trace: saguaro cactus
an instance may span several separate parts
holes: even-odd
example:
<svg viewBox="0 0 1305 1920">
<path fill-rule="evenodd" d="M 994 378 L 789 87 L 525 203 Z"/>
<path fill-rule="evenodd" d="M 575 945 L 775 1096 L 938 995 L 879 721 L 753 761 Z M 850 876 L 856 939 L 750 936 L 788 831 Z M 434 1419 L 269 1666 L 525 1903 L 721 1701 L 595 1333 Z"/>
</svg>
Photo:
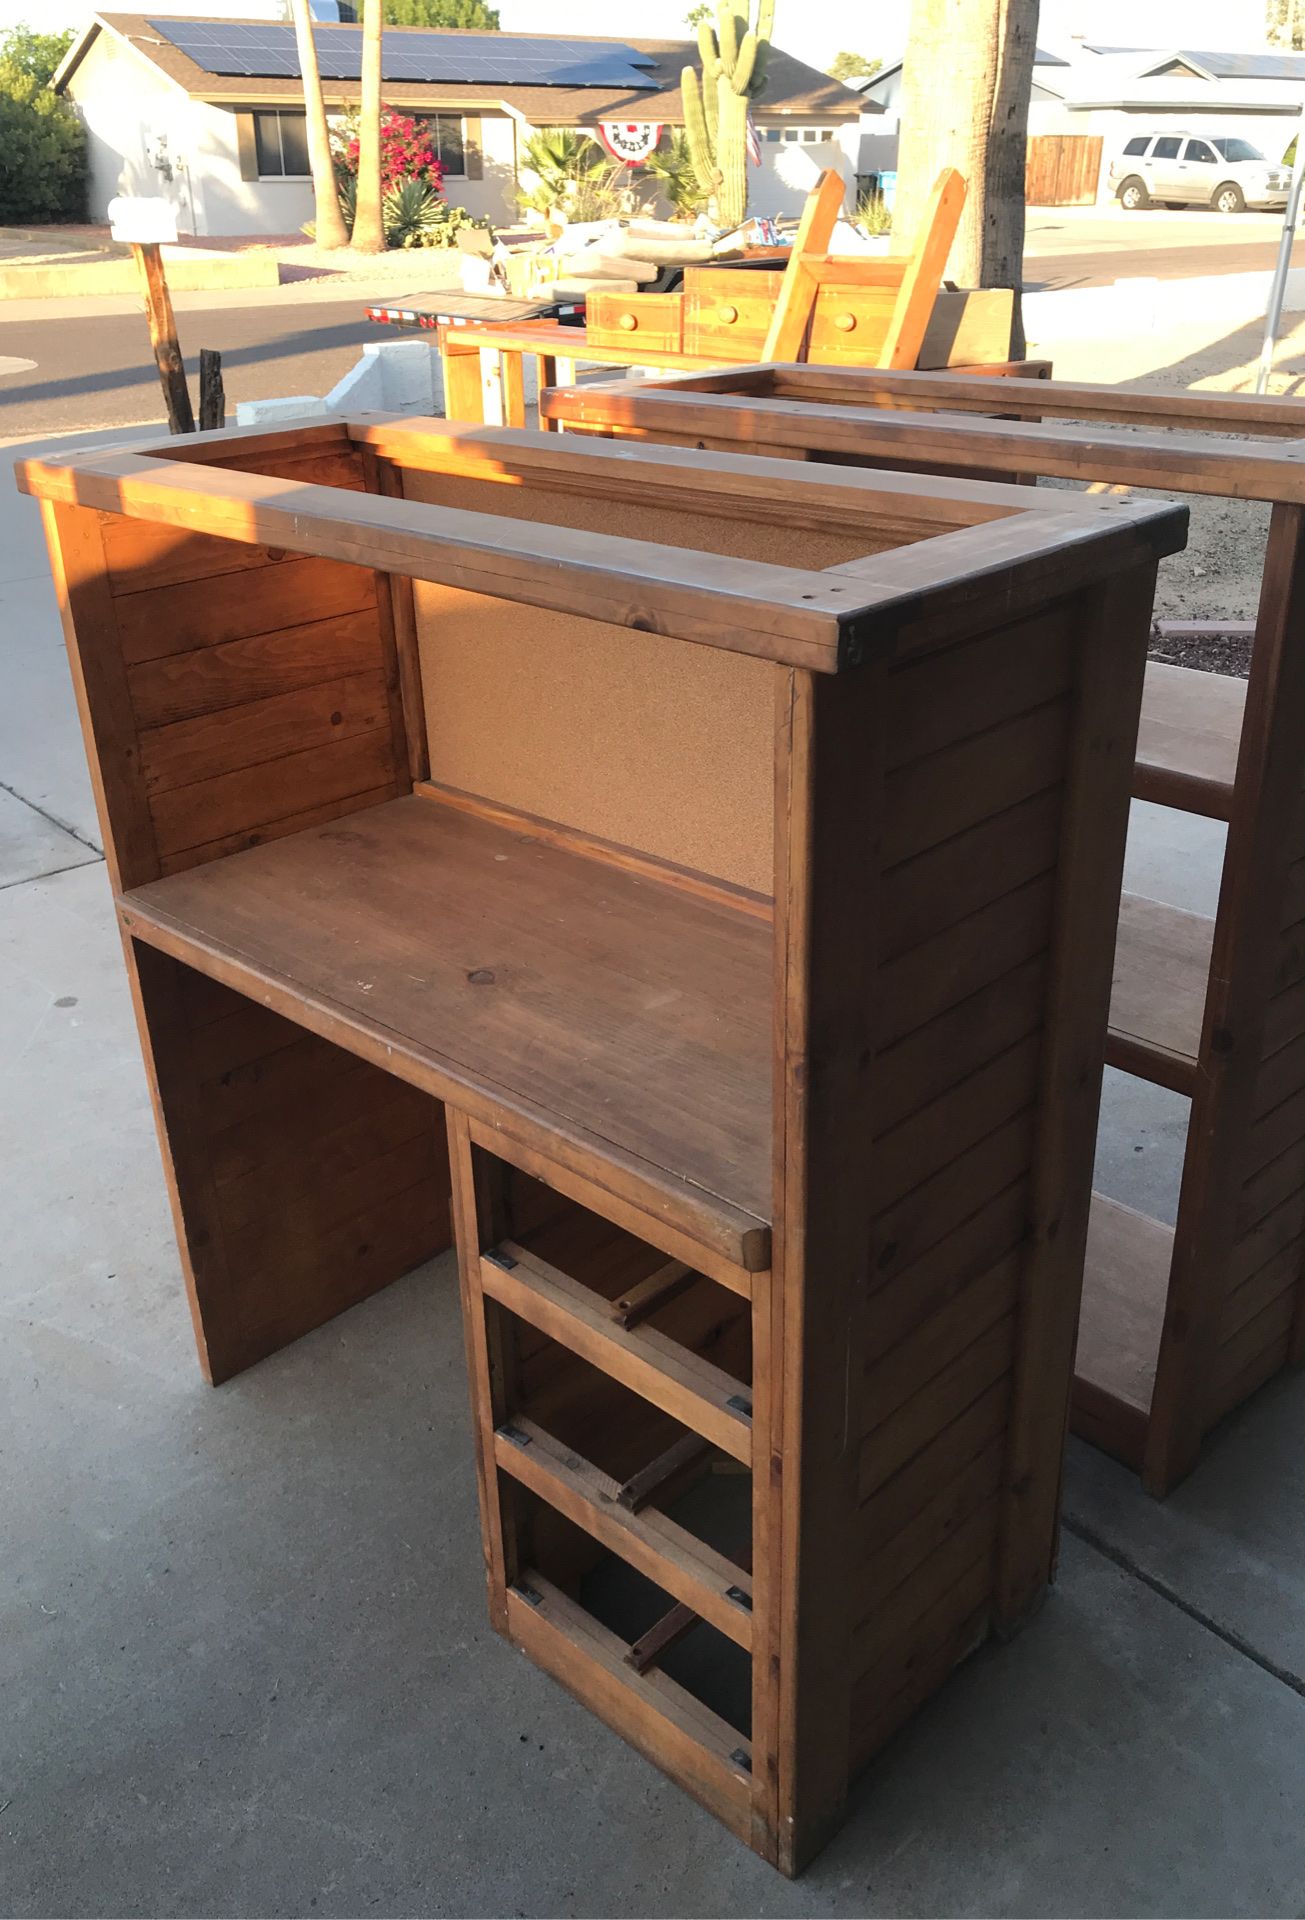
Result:
<svg viewBox="0 0 1305 1920">
<path fill-rule="evenodd" d="M 686 133 L 695 176 L 712 203 L 718 223 L 727 229 L 742 223 L 747 213 L 747 121 L 749 104 L 764 88 L 766 63 L 774 17 L 774 0 L 758 0 L 757 25 L 751 27 L 748 15 L 739 15 L 729 0 L 720 0 L 715 28 L 705 19 L 697 28 L 702 69 L 701 81 L 692 66 L 682 70 L 682 88 Z"/>
</svg>

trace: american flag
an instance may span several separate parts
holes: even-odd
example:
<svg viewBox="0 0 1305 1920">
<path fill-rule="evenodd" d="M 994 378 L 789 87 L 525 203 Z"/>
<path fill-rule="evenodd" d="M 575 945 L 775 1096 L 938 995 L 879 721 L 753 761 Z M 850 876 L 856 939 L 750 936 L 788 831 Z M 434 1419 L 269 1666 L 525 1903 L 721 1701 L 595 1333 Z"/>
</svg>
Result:
<svg viewBox="0 0 1305 1920">
<path fill-rule="evenodd" d="M 759 140 L 753 119 L 749 113 L 746 125 L 746 144 L 749 157 L 754 165 L 761 165 L 761 153 Z"/>
</svg>

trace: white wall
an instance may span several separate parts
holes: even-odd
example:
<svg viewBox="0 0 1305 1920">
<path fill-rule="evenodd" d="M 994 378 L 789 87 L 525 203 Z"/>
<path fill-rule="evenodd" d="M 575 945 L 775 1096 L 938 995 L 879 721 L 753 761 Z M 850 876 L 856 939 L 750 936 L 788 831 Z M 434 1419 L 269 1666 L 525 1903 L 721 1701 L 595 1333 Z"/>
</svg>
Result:
<svg viewBox="0 0 1305 1920">
<path fill-rule="evenodd" d="M 206 236 L 294 234 L 313 215 L 312 183 L 307 178 L 243 180 L 241 173 L 236 112 L 191 99 L 151 63 L 114 35 L 103 30 L 95 39 L 66 88 L 88 128 L 91 219 L 105 220 L 109 201 L 122 193 L 168 198 L 176 208 L 179 232 Z M 481 117 L 482 179 L 449 178 L 445 189 L 449 201 L 501 222 L 515 218 L 514 184 L 517 122 L 507 114 L 485 114 Z M 163 142 L 172 168 L 171 180 L 154 163 Z"/>
<path fill-rule="evenodd" d="M 92 220 L 106 220 L 108 202 L 120 193 L 168 198 L 176 208 L 179 232 L 203 231 L 191 202 L 189 178 L 176 168 L 171 182 L 151 163 L 160 137 L 167 140 L 169 154 L 183 153 L 189 144 L 189 99 L 151 64 L 114 35 L 99 32 L 66 88 L 87 127 L 90 176 L 90 212 Z"/>
<path fill-rule="evenodd" d="M 497 224 L 510 224 L 520 217 L 515 197 L 518 142 L 523 144 L 530 131 L 525 123 L 506 113 L 484 113 L 481 118 L 481 144 L 483 159 L 483 174 L 481 180 L 450 178 L 445 184 L 445 195 L 450 203 L 462 206 L 480 217 L 488 217 Z"/>
<path fill-rule="evenodd" d="M 822 128 L 823 137 L 817 141 L 770 142 L 766 137 L 766 123 L 758 122 L 761 157 L 761 166 L 748 165 L 748 213 L 766 218 L 799 216 L 806 199 L 823 171 L 831 169 L 839 172 L 848 186 L 849 203 L 854 196 L 860 138 L 859 119 Z M 795 115 L 792 123 L 801 128 L 820 125 L 818 121 L 804 120 Z"/>
</svg>

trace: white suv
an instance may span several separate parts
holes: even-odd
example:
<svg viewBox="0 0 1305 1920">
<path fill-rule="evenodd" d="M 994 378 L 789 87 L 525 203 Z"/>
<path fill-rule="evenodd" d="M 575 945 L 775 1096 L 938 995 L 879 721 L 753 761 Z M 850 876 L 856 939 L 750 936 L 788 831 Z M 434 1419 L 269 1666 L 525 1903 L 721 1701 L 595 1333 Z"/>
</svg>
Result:
<svg viewBox="0 0 1305 1920">
<path fill-rule="evenodd" d="M 1285 207 L 1290 186 L 1290 168 L 1272 163 L 1252 144 L 1241 136 L 1202 136 L 1168 133 L 1139 135 L 1129 140 L 1110 166 L 1109 181 L 1122 207 L 1129 211 L 1145 208 L 1157 201 L 1171 206 L 1205 205 L 1223 213 L 1237 213 L 1247 208 L 1276 209 Z"/>
</svg>

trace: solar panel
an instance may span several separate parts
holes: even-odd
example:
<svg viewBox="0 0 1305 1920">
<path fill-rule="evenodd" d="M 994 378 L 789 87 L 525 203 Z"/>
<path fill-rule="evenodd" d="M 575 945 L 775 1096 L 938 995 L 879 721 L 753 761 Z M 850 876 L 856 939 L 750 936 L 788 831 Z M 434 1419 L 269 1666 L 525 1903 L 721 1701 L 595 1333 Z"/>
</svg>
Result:
<svg viewBox="0 0 1305 1920">
<path fill-rule="evenodd" d="M 501 34 L 448 34 L 410 31 L 384 33 L 382 47 L 382 79 L 419 83 L 646 88 L 659 84 L 640 69 L 655 65 L 653 58 L 623 43 L 553 40 Z M 298 77 L 299 67 L 293 27 L 275 24 L 195 23 L 184 21 L 149 21 L 150 28 L 214 76 Z M 314 33 L 320 71 L 326 79 L 357 80 L 361 75 L 361 34 L 358 29 L 332 26 Z"/>
<path fill-rule="evenodd" d="M 1305 55 L 1290 52 L 1232 53 L 1188 51 L 1186 57 L 1221 78 L 1238 78 L 1300 80 L 1305 77 Z"/>
</svg>

